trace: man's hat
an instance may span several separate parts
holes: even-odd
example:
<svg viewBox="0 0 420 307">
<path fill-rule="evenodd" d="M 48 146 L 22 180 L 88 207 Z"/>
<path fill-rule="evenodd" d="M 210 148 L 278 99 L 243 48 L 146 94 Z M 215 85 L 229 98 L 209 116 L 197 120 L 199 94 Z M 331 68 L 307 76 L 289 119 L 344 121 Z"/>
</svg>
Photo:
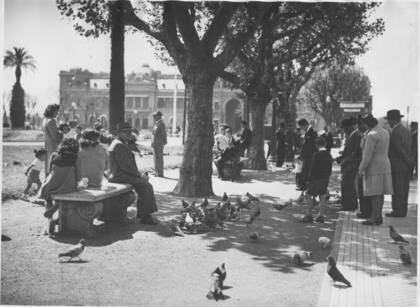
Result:
<svg viewBox="0 0 420 307">
<path fill-rule="evenodd" d="M 405 116 L 403 115 L 401 115 L 399 110 L 395 109 L 394 109 L 387 111 L 387 117 L 386 115 L 385 119 L 395 119 L 399 120 L 401 118 Z"/>
<path fill-rule="evenodd" d="M 162 116 L 162 112 L 161 111 L 157 111 L 155 112 L 151 115 L 156 116 L 160 116 L 161 117 Z"/>
<path fill-rule="evenodd" d="M 309 124 L 307 120 L 303 118 L 301 119 L 297 122 L 298 126 L 302 126 L 307 125 Z"/>
<path fill-rule="evenodd" d="M 131 125 L 127 122 L 123 122 L 125 123 L 118 123 L 116 128 L 117 132 L 128 131 L 128 130 L 132 130 L 132 129 Z"/>
</svg>

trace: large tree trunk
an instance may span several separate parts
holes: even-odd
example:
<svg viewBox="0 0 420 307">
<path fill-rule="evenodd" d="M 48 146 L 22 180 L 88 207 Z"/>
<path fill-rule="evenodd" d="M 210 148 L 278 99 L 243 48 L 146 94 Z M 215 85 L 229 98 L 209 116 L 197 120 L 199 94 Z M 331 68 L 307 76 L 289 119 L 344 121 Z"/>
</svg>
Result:
<svg viewBox="0 0 420 307">
<path fill-rule="evenodd" d="M 184 145 L 183 160 L 180 170 L 180 177 L 177 185 L 174 190 L 176 194 L 189 197 L 201 197 L 213 195 L 212 182 L 212 150 L 214 142 L 213 134 L 212 109 L 213 88 L 216 77 L 211 74 L 203 72 L 193 73 L 189 72 L 184 78 L 188 92 L 187 121 L 187 137 Z"/>
<path fill-rule="evenodd" d="M 109 2 L 111 13 L 111 19 L 112 23 L 111 28 L 111 61 L 110 84 L 109 122 L 109 130 L 114 134 L 117 123 L 124 122 L 125 114 L 125 87 L 124 64 L 124 22 L 123 17 L 124 1 L 118 0 Z"/>
<path fill-rule="evenodd" d="M 15 83 L 12 90 L 12 96 L 10 106 L 10 117 L 11 125 L 12 129 L 20 128 L 24 128 L 25 116 L 25 102 L 24 104 L 25 97 L 25 93 L 20 83 Z"/>
<path fill-rule="evenodd" d="M 252 131 L 252 138 L 247 161 L 246 168 L 250 169 L 259 170 L 267 170 L 267 164 L 264 151 L 264 121 L 265 115 L 266 103 L 262 103 L 257 97 L 248 97 L 250 112 L 250 119 Z"/>
</svg>

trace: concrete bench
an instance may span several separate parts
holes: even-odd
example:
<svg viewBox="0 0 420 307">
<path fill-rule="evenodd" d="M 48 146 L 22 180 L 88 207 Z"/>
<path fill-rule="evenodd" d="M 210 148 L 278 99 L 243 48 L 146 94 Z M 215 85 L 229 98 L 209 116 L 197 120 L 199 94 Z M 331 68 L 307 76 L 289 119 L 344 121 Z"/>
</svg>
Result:
<svg viewBox="0 0 420 307">
<path fill-rule="evenodd" d="M 240 157 L 239 161 L 229 160 L 224 163 L 223 173 L 224 177 L 224 179 L 230 180 L 234 180 L 239 178 L 240 177 L 240 173 L 244 165 L 244 163 L 249 159 L 245 157 Z"/>
<path fill-rule="evenodd" d="M 97 229 L 93 223 L 95 218 L 104 222 L 116 222 L 123 223 L 127 222 L 127 208 L 135 199 L 135 195 L 132 186 L 128 184 L 107 183 L 98 188 L 89 188 L 78 191 L 62 194 L 56 194 L 51 197 L 59 206 L 59 232 L 71 232 L 82 233 L 90 235 Z"/>
</svg>

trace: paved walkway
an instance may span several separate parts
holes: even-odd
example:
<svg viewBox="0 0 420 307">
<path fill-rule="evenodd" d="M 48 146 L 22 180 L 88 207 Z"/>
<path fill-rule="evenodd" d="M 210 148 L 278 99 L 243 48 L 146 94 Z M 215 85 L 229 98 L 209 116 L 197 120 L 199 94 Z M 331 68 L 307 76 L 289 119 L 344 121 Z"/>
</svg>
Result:
<svg viewBox="0 0 420 307">
<path fill-rule="evenodd" d="M 416 306 L 417 281 L 416 283 L 417 271 L 417 194 L 413 187 L 409 201 L 409 210 L 407 218 L 389 218 L 385 217 L 383 225 L 374 227 L 362 225 L 362 220 L 356 218 L 356 214 L 352 212 L 340 213 L 331 253 L 337 260 L 337 266 L 343 274 L 352 284 L 352 288 L 342 287 L 338 283 L 334 286 L 330 277 L 325 274 L 320 295 L 317 306 L 321 307 L 332 306 L 358 307 L 363 306 Z M 390 238 L 388 225 L 391 225 L 411 243 L 409 245 L 403 244 L 410 253 L 413 261 L 413 265 L 403 265 L 400 259 L 398 245 Z M 389 201 L 385 205 L 384 212 L 388 212 L 392 209 Z"/>
</svg>

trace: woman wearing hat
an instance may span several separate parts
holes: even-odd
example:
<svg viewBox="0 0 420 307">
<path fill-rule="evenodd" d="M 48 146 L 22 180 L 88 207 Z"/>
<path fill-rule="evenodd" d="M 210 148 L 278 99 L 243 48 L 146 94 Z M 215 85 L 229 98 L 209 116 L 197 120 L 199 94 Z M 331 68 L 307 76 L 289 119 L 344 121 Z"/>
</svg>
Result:
<svg viewBox="0 0 420 307">
<path fill-rule="evenodd" d="M 44 114 L 44 119 L 42 125 L 42 129 L 45 135 L 45 148 L 47 151 L 47 155 L 45 161 L 45 169 L 46 177 L 49 173 L 49 169 L 51 154 L 57 150 L 58 146 L 61 141 L 63 137 L 63 133 L 59 129 L 56 119 L 59 109 L 59 104 L 51 104 L 46 107 Z"/>
<path fill-rule="evenodd" d="M 78 155 L 76 166 L 76 178 L 78 182 L 83 178 L 88 178 L 88 187 L 100 187 L 104 178 L 104 173 L 107 168 L 108 170 L 109 160 L 108 155 L 106 149 L 101 145 L 99 141 L 100 133 L 92 129 L 87 129 L 82 133 L 82 137 L 80 141 L 80 147 L 81 149 Z"/>
<path fill-rule="evenodd" d="M 378 120 L 369 114 L 362 117 L 362 122 L 366 129 L 365 136 L 361 143 L 362 149 L 362 160 L 359 166 L 358 173 L 363 179 L 363 190 L 364 196 L 368 198 L 372 207 L 371 217 L 362 224 L 367 225 L 378 225 L 382 224 L 382 211 L 384 200 L 384 195 L 393 194 L 391 167 L 388 156 L 389 140 L 389 133 L 384 129 L 378 126 Z"/>
</svg>

